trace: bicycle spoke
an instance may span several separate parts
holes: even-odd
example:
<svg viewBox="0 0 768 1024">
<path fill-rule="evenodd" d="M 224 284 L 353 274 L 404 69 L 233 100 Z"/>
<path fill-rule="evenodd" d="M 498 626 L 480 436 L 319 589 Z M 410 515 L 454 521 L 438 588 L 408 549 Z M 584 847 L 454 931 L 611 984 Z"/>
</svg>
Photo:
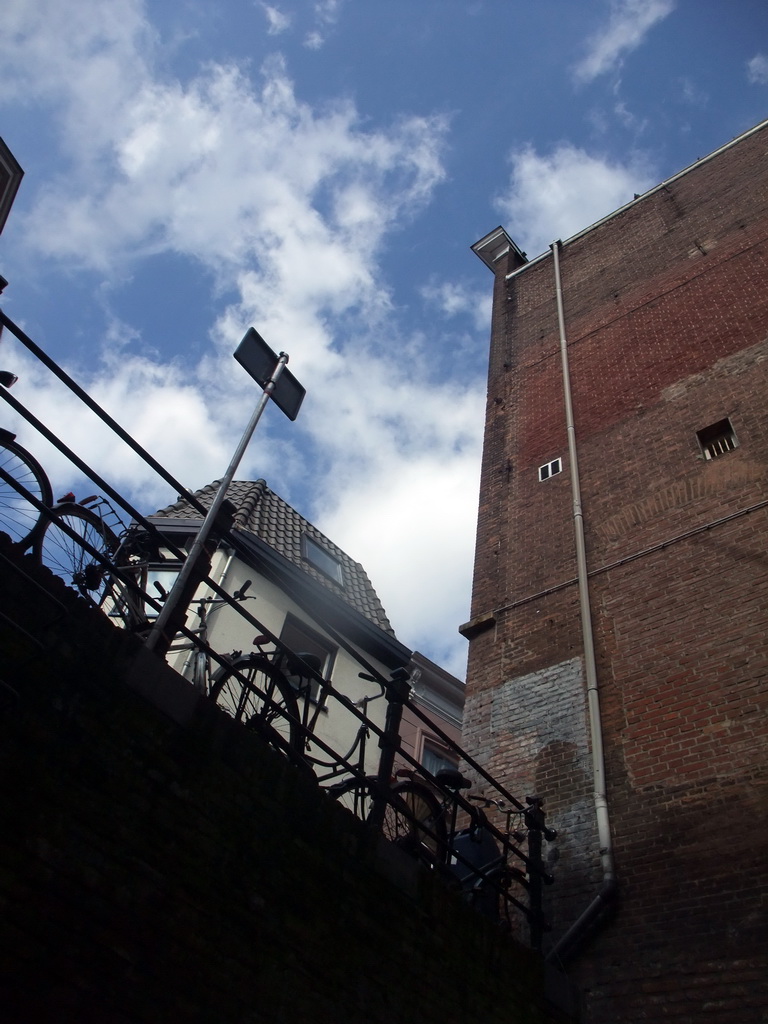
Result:
<svg viewBox="0 0 768 1024">
<path fill-rule="evenodd" d="M 393 812 L 397 815 L 397 826 L 400 845 L 408 845 L 421 856 L 434 860 L 442 859 L 446 840 L 446 829 L 443 806 L 426 787 L 413 782 L 402 782 L 394 787 L 394 794 L 399 800 Z"/>
<path fill-rule="evenodd" d="M 443 855 L 446 838 L 446 829 L 441 805 L 427 788 L 411 782 L 404 782 L 386 790 L 384 797 L 386 801 L 381 828 L 384 837 L 410 854 L 431 865 Z M 351 778 L 327 789 L 329 794 L 363 821 L 369 822 L 374 814 L 374 802 L 379 791 L 377 781 L 372 778 Z"/>
<path fill-rule="evenodd" d="M 41 513 L 35 505 L 16 490 L 10 482 L 0 476 L 0 529 L 9 534 L 13 541 L 25 547 L 29 545 L 40 521 Z M 0 466 L 9 477 L 24 488 L 43 505 L 50 505 L 52 500 L 50 486 L 44 472 L 37 461 L 23 448 L 9 437 L 0 444 Z"/>
<path fill-rule="evenodd" d="M 278 747 L 288 746 L 300 750 L 300 730 L 298 724 L 298 708 L 295 695 L 289 683 L 266 659 L 258 657 L 244 659 L 219 672 L 213 682 L 210 696 L 218 705 L 235 719 L 248 725 L 264 735 Z"/>
<path fill-rule="evenodd" d="M 41 555 L 43 563 L 69 586 L 97 605 L 101 604 L 107 584 L 108 566 L 104 565 L 89 551 L 87 545 L 108 558 L 114 551 L 117 544 L 116 538 L 109 527 L 94 512 L 72 503 L 59 506 L 45 528 L 41 543 Z"/>
</svg>

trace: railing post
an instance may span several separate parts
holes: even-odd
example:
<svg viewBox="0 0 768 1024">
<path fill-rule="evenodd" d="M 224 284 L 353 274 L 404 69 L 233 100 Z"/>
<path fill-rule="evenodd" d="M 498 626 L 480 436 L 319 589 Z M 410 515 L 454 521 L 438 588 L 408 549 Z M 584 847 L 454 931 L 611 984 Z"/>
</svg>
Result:
<svg viewBox="0 0 768 1024">
<path fill-rule="evenodd" d="M 410 694 L 410 678 L 407 669 L 401 668 L 394 671 L 386 690 L 387 708 L 384 731 L 378 742 L 381 752 L 375 790 L 368 822 L 380 832 L 383 827 L 395 758 L 400 743 L 400 727 L 404 705 Z"/>
<path fill-rule="evenodd" d="M 529 920 L 531 949 L 541 953 L 543 942 L 544 923 L 543 904 L 543 892 L 544 868 L 542 854 L 542 834 L 545 829 L 545 817 L 540 797 L 525 797 L 529 806 L 525 813 L 525 818 L 528 829 L 528 855 L 530 862 L 528 882 L 530 916 Z"/>
</svg>

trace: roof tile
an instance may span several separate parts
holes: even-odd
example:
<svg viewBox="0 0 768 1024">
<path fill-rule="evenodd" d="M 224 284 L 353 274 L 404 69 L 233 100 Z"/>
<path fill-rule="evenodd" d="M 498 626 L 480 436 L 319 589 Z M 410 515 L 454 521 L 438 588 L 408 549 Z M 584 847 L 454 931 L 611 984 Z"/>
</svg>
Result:
<svg viewBox="0 0 768 1024">
<path fill-rule="evenodd" d="M 255 481 L 233 481 L 227 492 L 227 498 L 236 509 L 234 520 L 235 528 L 252 533 L 326 588 L 335 593 L 385 632 L 395 636 L 383 607 L 364 569 L 268 487 L 263 478 Z M 339 562 L 342 568 L 343 586 L 321 572 L 302 556 L 302 538 L 306 534 Z M 186 500 L 182 499 L 155 514 L 163 517 L 199 520 L 201 516 Z M 221 482 L 215 481 L 196 492 L 194 496 L 205 506 L 210 507 Z"/>
</svg>

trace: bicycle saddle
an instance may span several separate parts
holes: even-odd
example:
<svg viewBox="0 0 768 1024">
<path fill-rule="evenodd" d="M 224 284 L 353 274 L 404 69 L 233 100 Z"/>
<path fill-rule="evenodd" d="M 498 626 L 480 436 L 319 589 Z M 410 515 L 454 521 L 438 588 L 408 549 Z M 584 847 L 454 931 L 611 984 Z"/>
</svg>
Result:
<svg viewBox="0 0 768 1024">
<path fill-rule="evenodd" d="M 456 769 L 448 769 L 444 768 L 439 770 L 435 776 L 436 780 L 445 788 L 451 790 L 457 790 L 470 788 L 471 782 L 467 779 Z"/>
</svg>

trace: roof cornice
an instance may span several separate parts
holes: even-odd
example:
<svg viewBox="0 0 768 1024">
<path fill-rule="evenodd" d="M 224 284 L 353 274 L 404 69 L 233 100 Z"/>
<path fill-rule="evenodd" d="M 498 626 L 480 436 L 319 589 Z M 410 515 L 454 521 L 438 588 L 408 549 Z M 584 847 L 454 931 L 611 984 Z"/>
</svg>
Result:
<svg viewBox="0 0 768 1024">
<path fill-rule="evenodd" d="M 328 626 L 361 647 L 363 652 L 377 659 L 390 669 L 407 666 L 413 653 L 394 636 L 379 627 L 367 617 L 295 565 L 266 542 L 251 532 L 243 529 L 236 529 L 222 535 L 222 542 L 233 548 L 243 561 L 267 579 L 280 587 L 322 627 Z M 196 533 L 203 520 L 187 518 L 147 517 L 160 531 L 171 534 Z"/>
<path fill-rule="evenodd" d="M 711 153 L 697 160 L 683 169 L 609 214 L 581 230 L 560 243 L 562 248 L 568 245 L 646 199 L 688 174 L 724 153 L 752 135 L 768 127 L 768 118 L 747 131 L 734 138 Z M 518 276 L 528 269 L 551 255 L 551 248 L 535 257 L 525 264 L 508 273 L 505 277 L 507 281 Z"/>
</svg>

